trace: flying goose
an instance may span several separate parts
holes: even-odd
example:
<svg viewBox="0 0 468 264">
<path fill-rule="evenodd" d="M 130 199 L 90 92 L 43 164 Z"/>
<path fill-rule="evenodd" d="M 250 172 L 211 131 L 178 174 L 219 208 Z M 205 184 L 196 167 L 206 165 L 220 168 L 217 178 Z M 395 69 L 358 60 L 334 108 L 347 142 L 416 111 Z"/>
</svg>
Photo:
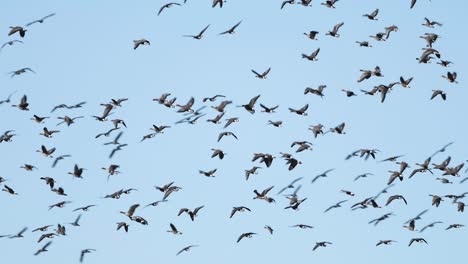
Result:
<svg viewBox="0 0 468 264">
<path fill-rule="evenodd" d="M 336 24 L 333 28 L 332 30 L 327 32 L 326 35 L 330 35 L 330 36 L 338 38 L 339 36 L 340 38 L 340 34 L 338 34 L 338 30 L 344 25 L 344 22 L 343 22 Z M 329 2 L 328 0 L 327 2 Z"/>
<path fill-rule="evenodd" d="M 184 37 L 191 37 L 191 38 L 199 40 L 202 39 L 204 32 L 211 26 L 209 25 L 208 24 L 205 28 L 196 35 L 184 35 Z M 218 0 L 221 1 L 222 4 L 222 0 Z"/>
<path fill-rule="evenodd" d="M 162 12 L 164 10 L 167 8 L 169 8 L 173 6 L 174 5 L 181 6 L 181 4 L 173 2 L 165 4 L 159 9 L 159 10 L 157 15 L 159 16 Z"/>
<path fill-rule="evenodd" d="M 233 208 L 230 214 L 230 218 L 232 218 L 235 214 L 237 212 L 242 212 L 247 211 L 251 212 L 252 211 L 248 208 L 244 206 L 241 206 L 237 207 L 233 207 Z"/>
<path fill-rule="evenodd" d="M 271 67 L 270 67 L 261 74 L 256 71 L 252 69 L 251 72 L 254 73 L 256 78 L 262 79 L 266 79 L 268 74 L 270 73 L 271 69 Z"/>
<path fill-rule="evenodd" d="M 254 235 L 257 235 L 257 233 L 249 232 L 248 233 L 244 233 L 239 236 L 237 240 L 237 244 L 238 243 L 244 238 L 250 238 Z"/>
<path fill-rule="evenodd" d="M 51 17 L 56 15 L 56 13 L 52 13 L 52 14 L 47 15 L 41 18 L 28 23 L 25 26 L 27 27 L 32 25 L 36 23 L 40 23 L 41 24 L 47 19 Z"/>
<path fill-rule="evenodd" d="M 243 22 L 241 21 L 238 22 L 238 23 L 233 26 L 229 29 L 220 33 L 219 35 L 229 34 L 233 34 L 237 32 L 235 31 L 238 26 Z"/>
<path fill-rule="evenodd" d="M 317 57 L 320 51 L 320 48 L 317 49 L 309 55 L 303 53 L 301 57 L 311 61 L 318 61 Z"/>
<path fill-rule="evenodd" d="M 25 34 L 27 30 L 20 26 L 10 26 L 10 30 L 8 34 L 8 36 L 10 36 L 16 33 L 18 33 L 19 34 L 21 38 L 25 37 Z"/>
<path fill-rule="evenodd" d="M 364 14 L 363 17 L 367 17 L 370 20 L 379 20 L 376 18 L 379 12 L 379 9 L 375 9 L 372 13 L 368 14 Z"/>
</svg>

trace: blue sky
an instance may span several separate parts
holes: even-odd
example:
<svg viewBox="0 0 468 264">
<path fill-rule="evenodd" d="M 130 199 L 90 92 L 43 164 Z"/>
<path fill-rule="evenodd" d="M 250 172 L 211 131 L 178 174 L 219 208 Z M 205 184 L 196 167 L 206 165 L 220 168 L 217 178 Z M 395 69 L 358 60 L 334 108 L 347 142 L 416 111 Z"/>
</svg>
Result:
<svg viewBox="0 0 468 264">
<path fill-rule="evenodd" d="M 375 194 L 385 187 L 389 170 L 398 170 L 398 165 L 359 159 L 343 160 L 346 155 L 359 148 L 379 148 L 377 160 L 400 154 L 413 167 L 448 142 L 456 142 L 433 159 L 437 164 L 450 154 L 454 166 L 467 160 L 464 115 L 466 92 L 463 88 L 467 57 L 460 25 L 468 3 L 419 0 L 415 8 L 410 10 L 408 1 L 339 1 L 334 9 L 325 8 L 315 0 L 312 7 L 288 6 L 280 11 L 281 1 L 228 1 L 222 9 L 211 9 L 211 1 L 188 0 L 187 4 L 166 9 L 159 17 L 155 14 L 166 1 L 20 1 L 5 2 L 0 12 L 1 42 L 19 38 L 6 36 L 10 26 L 21 25 L 51 13 L 57 14 L 43 23 L 30 26 L 22 44 L 7 46 L 0 52 L 1 99 L 16 91 L 11 102 L 16 104 L 24 93 L 28 96 L 31 111 L 24 112 L 5 104 L 0 105 L 0 131 L 16 130 L 12 143 L 0 143 L 0 174 L 20 195 L 0 194 L 3 211 L 0 235 L 14 233 L 26 226 L 30 227 L 23 239 L 0 238 L 3 262 L 38 263 L 78 262 L 80 250 L 95 247 L 96 252 L 86 256 L 86 263 L 170 261 L 174 263 L 261 261 L 276 263 L 286 261 L 369 262 L 392 263 L 413 258 L 429 263 L 461 259 L 466 229 L 444 231 L 449 224 L 466 223 L 466 217 L 447 199 L 439 208 L 431 207 L 429 194 L 459 194 L 467 191 L 466 183 L 444 185 L 434 179 L 442 173 L 417 175 L 398 183 L 388 192 L 405 195 L 409 205 L 395 202 L 385 208 L 350 211 L 350 205 Z M 181 104 L 195 96 L 195 108 L 202 107 L 202 97 L 224 94 L 232 102 L 223 118 L 238 117 L 241 121 L 228 128 L 240 138 L 215 141 L 223 126 L 203 121 L 218 114 L 208 107 L 197 125 L 173 125 L 182 115 L 151 100 L 169 91 Z M 121 141 L 130 145 L 109 161 L 111 147 L 102 145 L 107 139 L 94 139 L 95 135 L 110 129 L 111 123 L 99 123 L 90 116 L 102 114 L 100 103 L 123 97 L 130 98 L 110 116 L 124 119 L 128 126 Z M 131 222 L 130 233 L 117 232 L 115 223 L 129 220 L 119 213 L 135 203 L 145 205 L 163 197 L 152 187 L 172 182 L 184 188 L 158 207 L 139 208 L 136 213 L 149 220 L 148 227 Z M 54 238 L 48 252 L 34 258 L 33 254 L 42 244 L 35 243 L 40 235 L 29 231 L 42 225 L 72 222 L 78 214 L 72 209 L 89 204 L 99 205 L 83 215 L 80 228 L 66 225 L 68 235 Z M 274 194 L 276 205 L 253 199 L 253 191 L 274 185 L 273 194 L 297 177 L 304 177 L 299 195 L 308 198 L 297 211 L 284 210 L 288 200 Z M 418 64 L 416 60 L 426 43 L 418 37 L 427 32 L 434 32 L 442 36 L 433 46 L 442 53 L 442 58 L 455 62 L 448 69 L 435 64 Z M 362 95 L 358 90 L 396 81 L 401 76 L 414 78 L 410 90 L 396 86 L 382 105 L 380 98 Z M 39 136 L 43 126 L 29 120 L 33 114 L 51 117 L 44 125 L 55 130 L 58 116 L 86 116 L 69 127 L 59 126 L 60 133 L 49 139 Z M 263 169 L 246 182 L 243 171 L 255 165 L 250 161 L 255 152 L 271 153 L 277 157 L 271 168 Z M 434 220 L 445 223 L 421 234 L 402 228 L 403 222 L 425 209 L 430 210 L 417 225 L 417 229 Z M 307 127 L 321 123 L 328 129 L 346 121 L 346 135 L 328 134 L 314 139 Z M 56 155 L 72 154 L 54 169 L 50 166 L 53 161 L 34 152 L 42 145 L 57 148 Z M 51 192 L 39 177 L 54 177 L 69 195 L 65 199 Z M 393 24 L 401 28 L 385 42 L 376 42 L 368 37 Z M 153 124 L 172 126 L 165 133 L 143 143 L 139 142 Z M 358 84 L 359 69 L 373 69 L 378 64 L 385 77 L 375 77 Z M 304 164 L 289 172 L 278 152 L 290 152 Z M 130 186 L 139 190 L 118 200 L 104 200 L 99 197 Z M 312 141 L 315 150 L 296 154 L 289 144 L 298 140 Z M 176 217 L 181 207 L 193 208 L 205 204 L 194 223 L 186 216 Z M 314 87 L 327 84 L 324 98 L 302 94 L 306 86 Z M 236 106 L 247 102 L 261 93 L 254 116 Z M 49 111 L 56 105 L 82 102 L 88 102 L 82 109 Z M 100 168 L 119 163 L 121 173 L 106 182 L 107 174 Z M 81 179 L 72 179 L 68 173 L 75 163 L 87 169 Z M 396 215 L 374 227 L 366 222 L 391 211 Z M 324 35 L 338 22 L 344 22 L 339 39 Z M 290 114 L 287 107 L 298 108 L 310 104 L 307 117 Z M 10 79 L 8 72 L 30 66 L 37 74 L 27 73 Z M 440 76 L 448 71 L 457 71 L 459 84 L 449 83 Z M 308 53 L 321 48 L 316 63 L 301 59 L 301 53 Z M 431 29 L 422 26 L 425 17 L 442 22 L 443 27 Z M 199 33 L 207 24 L 211 25 L 200 42 L 181 36 Z M 259 102 L 269 106 L 280 105 L 276 114 L 260 113 Z M 429 100 L 433 89 L 446 90 L 448 99 Z M 228 152 L 224 160 L 210 159 L 212 147 Z M 232 206 L 248 206 L 252 211 L 229 217 Z M 411 237 L 424 237 L 429 244 L 406 247 Z M 328 206 L 345 199 L 350 200 L 344 207 L 322 214 Z M 250 70 L 263 71 L 270 67 L 271 71 L 266 80 L 256 79 Z M 133 39 L 147 38 L 152 44 L 133 50 Z M 64 208 L 48 211 L 47 206 L 63 200 L 73 201 Z M 219 169 L 215 178 L 204 178 L 197 170 Z M 374 247 L 379 239 L 393 239 L 399 242 L 387 247 Z M 378 21 L 371 21 L 361 16 L 379 7 Z M 334 245 L 311 252 L 316 241 L 331 241 Z M 184 233 L 181 237 L 167 233 L 171 221 Z M 217 35 L 242 20 L 235 35 Z M 235 243 L 238 236 L 245 232 L 257 232 L 258 236 Z M 309 184 L 314 176 L 335 167 L 328 177 Z M 302 34 L 311 30 L 319 30 L 318 41 L 309 40 Z M 176 252 L 192 243 L 201 246 L 177 257 Z M 313 225 L 313 230 L 299 230 L 288 227 L 299 223 Z M 267 127 L 268 120 L 283 120 L 284 128 Z M 375 173 L 373 177 L 353 182 L 355 176 L 365 172 Z M 29 173 L 19 168 L 26 162 L 40 168 Z M 374 48 L 359 48 L 355 41 L 370 40 Z M 346 98 L 341 88 L 358 92 L 358 97 Z M 340 189 L 351 189 L 357 196 L 347 198 Z M 262 228 L 271 225 L 276 231 L 272 237 Z M 384 195 L 377 201 L 383 204 L 389 195 Z"/>
</svg>

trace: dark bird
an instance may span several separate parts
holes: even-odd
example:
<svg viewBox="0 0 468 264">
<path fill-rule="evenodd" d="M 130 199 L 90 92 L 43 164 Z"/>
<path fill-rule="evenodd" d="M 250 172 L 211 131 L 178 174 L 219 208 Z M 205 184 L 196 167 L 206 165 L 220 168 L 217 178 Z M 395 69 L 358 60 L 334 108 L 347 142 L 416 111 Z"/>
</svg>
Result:
<svg viewBox="0 0 468 264">
<path fill-rule="evenodd" d="M 47 249 L 52 243 L 52 241 L 48 241 L 47 243 L 43 245 L 40 249 L 38 249 L 34 255 L 36 256 L 44 252 L 46 252 L 49 250 Z"/>
<path fill-rule="evenodd" d="M 28 96 L 24 95 L 23 96 L 21 99 L 19 104 L 17 105 L 12 105 L 12 107 L 16 107 L 21 110 L 25 111 L 29 111 L 29 107 L 28 109 L 29 103 L 27 101 L 27 97 Z"/>
<path fill-rule="evenodd" d="M 268 74 L 270 73 L 271 69 L 271 67 L 270 67 L 261 74 L 252 69 L 251 72 L 255 74 L 255 78 L 256 77 L 260 79 L 266 79 Z"/>
<path fill-rule="evenodd" d="M 333 37 L 338 37 L 336 38 L 340 37 L 340 34 L 338 34 L 339 29 L 345 24 L 342 22 L 337 24 L 333 27 L 333 29 L 332 30 L 327 32 L 326 35 L 329 35 Z"/>
<path fill-rule="evenodd" d="M 301 57 L 311 61 L 318 61 L 317 57 L 320 51 L 320 48 L 317 49 L 309 55 L 303 53 Z"/>
<path fill-rule="evenodd" d="M 80 257 L 80 263 L 82 263 L 84 259 L 84 257 L 85 255 L 93 252 L 97 250 L 93 249 L 83 249 L 85 250 L 81 250 Z"/>
<path fill-rule="evenodd" d="M 196 35 L 184 35 L 184 37 L 191 37 L 191 38 L 199 40 L 202 39 L 204 32 L 208 29 L 210 25 L 207 25 L 201 32 Z M 222 0 L 221 1 L 222 3 Z"/>
<path fill-rule="evenodd" d="M 316 242 L 316 244 L 313 248 L 313 252 L 314 251 L 318 248 L 321 247 L 327 247 L 327 245 L 331 245 L 333 243 L 324 241 L 322 242 Z"/>
<path fill-rule="evenodd" d="M 162 6 L 159 10 L 157 15 L 159 16 L 164 9 L 169 8 L 175 5 L 180 6 L 181 6 L 181 4 L 173 2 L 169 3 L 168 3 Z"/>
<path fill-rule="evenodd" d="M 218 141 L 217 139 L 218 143 L 224 136 L 231 136 L 235 138 L 236 140 L 238 139 L 236 135 L 234 133 L 230 132 L 221 132 L 218 137 Z"/>
<path fill-rule="evenodd" d="M 402 195 L 392 195 L 394 196 L 390 196 L 387 201 L 385 205 L 386 206 L 388 206 L 392 201 L 397 200 L 403 200 L 406 205 L 407 205 L 407 201 L 406 200 Z"/>
<path fill-rule="evenodd" d="M 215 100 L 219 97 L 220 98 L 225 98 L 225 96 L 223 95 L 216 95 L 212 97 L 207 97 L 202 99 L 204 100 L 201 101 L 205 102 L 209 100 L 211 102 L 217 101 Z"/>
<path fill-rule="evenodd" d="M 379 20 L 376 18 L 379 12 L 379 9 L 375 9 L 372 13 L 368 14 L 364 14 L 363 17 L 366 17 L 371 20 Z"/>
<path fill-rule="evenodd" d="M 258 235 L 257 234 L 252 232 L 247 232 L 249 233 L 244 233 L 239 236 L 237 240 L 237 244 L 238 243 L 244 238 L 250 238 L 254 235 Z"/>
<path fill-rule="evenodd" d="M 198 212 L 203 208 L 205 207 L 203 206 L 198 206 L 200 207 L 196 207 L 192 212 L 191 210 L 187 208 L 183 208 L 179 210 L 178 216 L 179 216 L 183 213 L 187 213 L 192 221 L 194 221 L 195 217 L 197 217 Z"/>
<path fill-rule="evenodd" d="M 21 38 L 25 37 L 25 34 L 27 30 L 20 26 L 10 26 L 10 30 L 8 34 L 8 36 L 15 35 L 13 34 L 17 33 L 19 34 Z"/>
<path fill-rule="evenodd" d="M 238 23 L 233 26 L 229 29 L 220 33 L 219 35 L 229 34 L 233 34 L 237 32 L 235 31 L 238 26 L 243 22 L 241 21 L 238 22 Z"/>
<path fill-rule="evenodd" d="M 198 247 L 198 245 L 191 245 L 186 247 L 185 247 L 179 251 L 178 252 L 176 255 L 176 256 L 184 252 L 186 252 L 190 251 L 190 249 L 194 247 Z M 221 4 L 222 2 L 222 0 L 221 0 Z"/>
<path fill-rule="evenodd" d="M 307 103 L 306 105 L 299 109 L 288 108 L 290 112 L 295 113 L 299 115 L 305 116 L 309 115 L 306 112 L 309 106 Z"/>
<path fill-rule="evenodd" d="M 231 210 L 230 218 L 231 218 L 238 212 L 251 211 L 250 209 L 244 206 L 241 206 L 237 207 L 233 207 L 232 212 Z"/>
<path fill-rule="evenodd" d="M 254 97 L 248 102 L 250 103 L 246 104 L 245 104 L 240 107 L 242 107 L 250 113 L 253 114 L 255 113 L 255 111 L 254 107 L 257 101 L 260 96 L 261 95 L 258 95 Z"/>
<path fill-rule="evenodd" d="M 317 31 L 310 31 L 307 33 L 302 33 L 305 35 L 310 39 L 313 40 L 319 40 L 315 37 L 320 33 Z"/>
<path fill-rule="evenodd" d="M 439 95 L 440 95 L 440 96 L 445 102 L 447 95 L 446 97 L 446 92 L 441 90 L 432 90 L 433 92 L 430 99 L 432 100 L 433 99 Z"/>
</svg>

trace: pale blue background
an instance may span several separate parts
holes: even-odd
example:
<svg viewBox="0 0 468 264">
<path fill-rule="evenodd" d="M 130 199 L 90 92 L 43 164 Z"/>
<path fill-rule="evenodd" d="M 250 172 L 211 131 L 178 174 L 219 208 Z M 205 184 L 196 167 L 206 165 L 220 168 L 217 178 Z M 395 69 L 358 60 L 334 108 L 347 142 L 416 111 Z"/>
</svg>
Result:
<svg viewBox="0 0 468 264">
<path fill-rule="evenodd" d="M 16 104 L 23 93 L 28 95 L 31 112 L 23 112 L 6 105 L 0 106 L 0 131 L 12 129 L 18 134 L 12 143 L 0 143 L 0 174 L 21 195 L 14 197 L 2 192 L 0 196 L 2 211 L 0 234 L 13 233 L 25 226 L 30 228 L 23 239 L 0 239 L 1 263 L 75 263 L 82 248 L 94 248 L 98 251 L 86 257 L 85 263 L 162 263 L 208 262 L 213 263 L 265 262 L 392 263 L 413 260 L 423 263 L 441 263 L 465 258 L 466 230 L 444 231 L 450 223 L 466 223 L 466 215 L 456 212 L 455 206 L 446 201 L 439 208 L 431 207 L 429 194 L 458 194 L 468 190 L 465 184 L 442 185 L 429 174 L 421 174 L 392 188 L 390 194 L 404 194 L 410 204 L 396 202 L 387 208 L 350 212 L 350 204 L 375 194 L 385 186 L 389 170 L 397 170 L 397 165 L 356 159 L 345 162 L 343 157 L 358 148 L 378 148 L 378 160 L 401 153 L 409 163 L 421 162 L 438 148 L 451 141 L 457 142 L 433 161 L 438 162 L 451 154 L 455 165 L 466 160 L 466 91 L 463 80 L 467 68 L 464 32 L 461 25 L 468 6 L 466 1 L 419 0 L 414 10 L 409 9 L 409 1 L 339 1 L 333 11 L 314 2 L 313 7 L 289 6 L 280 11 L 281 1 L 260 0 L 252 1 L 231 0 L 221 9 L 212 9 L 210 0 L 189 0 L 185 6 L 166 9 L 159 17 L 155 14 L 166 1 L 26 1 L 16 0 L 3 3 L 0 13 L 1 42 L 16 38 L 7 37 L 8 26 L 21 25 L 55 11 L 57 16 L 29 28 L 23 44 L 5 47 L 0 54 L 1 98 L 18 89 L 12 102 Z M 180 115 L 151 101 L 164 92 L 171 92 L 183 104 L 192 96 L 197 98 L 195 108 L 201 107 L 201 98 L 221 93 L 234 101 L 224 118 L 238 116 L 242 121 L 229 127 L 240 139 L 225 138 L 218 144 L 216 138 L 222 127 L 201 120 L 197 126 L 177 125 L 143 144 L 138 142 L 152 124 L 174 124 Z M 124 119 L 128 126 L 121 141 L 131 144 L 111 161 L 106 158 L 111 148 L 101 144 L 108 139 L 95 140 L 93 136 L 108 129 L 111 125 L 99 123 L 89 116 L 103 113 L 100 104 L 119 97 L 131 98 L 111 116 Z M 278 157 L 270 169 L 263 169 L 246 183 L 243 171 L 252 167 L 250 160 L 254 152 L 272 153 L 293 152 L 288 146 L 295 140 L 314 141 L 314 151 L 295 155 L 304 163 L 290 173 Z M 149 219 L 149 227 L 131 223 L 130 233 L 115 232 L 115 223 L 127 219 L 118 213 L 135 203 L 147 204 L 162 198 L 152 185 L 161 185 L 173 181 L 184 189 L 171 196 L 170 201 L 155 208 L 138 209 L 137 214 Z M 305 177 L 300 195 L 308 198 L 299 211 L 283 210 L 288 201 L 276 195 L 277 205 L 252 200 L 253 190 L 275 185 L 274 193 L 297 177 Z M 67 226 L 68 236 L 55 238 L 48 252 L 35 258 L 32 254 L 39 248 L 37 233 L 31 234 L 32 229 L 42 225 L 72 222 L 76 216 L 71 210 L 88 204 L 99 204 L 82 216 L 81 229 Z M 446 59 L 456 62 L 448 69 L 458 71 L 460 85 L 450 84 L 440 77 L 447 69 L 435 64 L 418 64 L 416 60 L 426 43 L 418 37 L 426 32 L 436 32 L 442 36 L 434 46 Z M 400 76 L 414 76 L 411 90 L 396 87 L 381 105 L 380 98 L 365 96 L 346 98 L 340 89 L 370 89 L 375 85 L 397 81 Z M 39 136 L 42 126 L 28 120 L 34 114 L 52 116 L 45 125 L 55 129 L 57 115 L 86 116 L 71 127 L 59 126 L 60 132 L 52 140 Z M 65 199 L 49 191 L 39 177 L 53 176 L 74 202 L 63 209 L 47 210 L 47 206 Z M 260 102 L 270 106 L 281 104 L 276 115 L 257 112 L 254 116 L 234 106 L 246 103 L 256 94 L 261 94 Z M 421 235 L 402 228 L 402 223 L 428 207 L 430 211 L 417 224 L 418 229 L 432 221 L 444 221 L 443 225 L 428 230 Z M 373 43 L 373 48 L 359 48 L 355 43 L 393 24 L 400 28 L 387 42 Z M 346 135 L 329 134 L 314 140 L 307 126 L 319 123 L 332 127 L 346 121 Z M 51 161 L 34 152 L 42 144 L 57 147 L 56 155 L 72 154 L 73 158 L 62 161 L 55 170 L 50 168 Z M 346 197 L 338 191 L 344 187 L 358 193 L 345 207 L 323 214 L 325 208 Z M 373 78 L 358 85 L 359 69 L 372 69 L 376 64 L 382 68 L 385 78 Z M 119 200 L 104 200 L 99 198 L 124 187 L 140 190 Z M 205 204 L 194 223 L 186 216 L 176 217 L 181 207 L 193 208 Z M 106 183 L 106 173 L 100 169 L 112 163 L 120 164 L 122 173 Z M 324 98 L 302 94 L 305 87 L 327 84 Z M 83 109 L 50 111 L 57 103 L 71 104 L 88 101 Z M 75 163 L 86 168 L 82 181 L 67 175 Z M 309 116 L 305 117 L 289 114 L 288 107 L 298 108 L 310 103 Z M 425 16 L 443 23 L 442 28 L 430 29 L 420 26 Z M 7 72 L 28 66 L 38 72 L 10 78 Z M 366 223 L 388 212 L 395 212 L 395 216 L 375 227 Z M 448 101 L 429 100 L 433 88 L 448 92 Z M 267 80 L 255 79 L 249 69 L 261 70 L 273 67 Z M 321 50 L 316 63 L 301 59 L 299 54 L 312 52 L 319 46 Z M 253 210 L 228 219 L 231 207 L 246 205 Z M 223 161 L 210 159 L 211 148 L 221 148 L 228 153 Z M 186 34 L 196 34 L 208 24 L 212 24 L 201 41 L 181 37 Z M 338 40 L 324 34 L 342 20 L 341 36 Z M 132 40 L 145 37 L 152 45 L 132 50 Z M 411 237 L 424 237 L 430 244 L 406 247 Z M 201 246 L 176 258 L 174 253 L 191 243 Z M 202 177 L 197 171 L 218 168 L 216 179 Z M 236 35 L 217 36 L 242 19 Z M 312 177 L 330 168 L 337 169 L 311 186 Z M 237 235 L 250 231 L 261 234 L 236 244 Z M 311 251 L 315 242 L 324 240 L 335 243 L 328 248 Z M 371 21 L 361 16 L 379 7 L 379 21 Z M 319 30 L 319 41 L 309 41 L 302 33 L 311 30 Z M 185 234 L 177 237 L 167 233 L 171 221 Z M 393 246 L 375 248 L 379 239 L 398 240 Z M 353 183 L 355 175 L 370 171 L 376 176 Z M 285 121 L 282 129 L 265 125 L 269 119 Z M 18 167 L 25 163 L 35 164 L 40 170 L 26 172 Z M 301 230 L 288 227 L 300 223 L 314 225 L 313 230 Z M 272 237 L 262 228 L 266 223 L 276 230 Z M 208 118 L 217 114 L 207 108 Z M 386 194 L 377 201 L 384 204 Z"/>
</svg>

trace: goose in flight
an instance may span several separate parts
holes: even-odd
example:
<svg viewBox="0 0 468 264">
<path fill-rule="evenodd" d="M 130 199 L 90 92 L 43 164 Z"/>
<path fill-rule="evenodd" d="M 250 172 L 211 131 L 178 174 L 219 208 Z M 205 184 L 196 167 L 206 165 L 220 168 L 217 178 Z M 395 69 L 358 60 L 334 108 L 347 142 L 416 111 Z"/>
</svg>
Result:
<svg viewBox="0 0 468 264">
<path fill-rule="evenodd" d="M 323 6 L 330 8 L 334 8 L 332 9 L 337 8 L 334 5 L 335 3 L 339 1 L 340 0 L 327 0 L 323 3 L 321 3 L 321 5 L 325 5 Z"/>
<path fill-rule="evenodd" d="M 231 218 L 238 212 L 242 212 L 247 211 L 251 212 L 251 211 L 248 207 L 242 206 L 238 206 L 240 207 L 233 207 L 233 208 L 230 214 L 230 218 Z"/>
<path fill-rule="evenodd" d="M 313 52 L 309 55 L 303 53 L 302 56 L 302 58 L 312 61 L 318 61 L 317 57 L 320 51 L 320 48 L 319 48 Z"/>
<path fill-rule="evenodd" d="M 241 21 L 239 21 L 239 22 L 227 30 L 220 33 L 219 34 L 219 35 L 232 34 L 236 33 L 236 31 L 235 31 L 238 26 L 243 22 Z"/>
<path fill-rule="evenodd" d="M 456 81 L 457 75 L 457 73 L 455 72 L 447 72 L 447 75 L 442 75 L 443 78 L 447 80 L 451 83 L 458 83 L 458 81 Z"/>
<path fill-rule="evenodd" d="M 431 28 L 434 28 L 434 26 L 440 26 L 438 27 L 442 26 L 442 24 L 436 21 L 433 21 L 429 19 L 426 17 L 424 18 L 425 22 L 421 25 Z"/>
<path fill-rule="evenodd" d="M 343 22 L 336 24 L 333 28 L 332 30 L 327 32 L 326 35 L 330 35 L 330 36 L 338 38 L 339 36 L 340 38 L 340 34 L 338 32 L 340 28 L 344 25 L 344 22 Z"/>
<path fill-rule="evenodd" d="M 28 27 L 36 23 L 40 23 L 41 24 L 47 19 L 56 15 L 56 13 L 52 13 L 52 14 L 47 15 L 41 18 L 30 22 L 25 25 L 27 27 Z"/>
<path fill-rule="evenodd" d="M 179 107 L 180 108 L 176 111 L 179 113 L 185 112 L 194 113 L 194 109 L 193 111 L 192 106 L 193 106 L 195 101 L 194 97 L 191 97 L 188 102 L 184 105 L 178 105 L 180 104 L 175 105 Z"/>
<path fill-rule="evenodd" d="M 18 33 L 22 39 L 23 38 L 25 37 L 25 34 L 27 30 L 20 26 L 10 26 L 10 30 L 8 34 L 8 36 L 15 35 L 13 34 Z"/>
<path fill-rule="evenodd" d="M 395 242 L 396 242 L 398 241 L 390 240 L 380 240 L 376 245 L 376 246 L 383 245 L 390 245 Z"/>
<path fill-rule="evenodd" d="M 79 262 L 80 260 L 80 263 L 82 263 L 84 259 L 84 257 L 85 255 L 93 252 L 97 250 L 93 249 L 83 249 L 84 250 L 81 250 Z"/>
<path fill-rule="evenodd" d="M 270 67 L 261 74 L 256 71 L 252 69 L 251 72 L 254 73 L 256 78 L 262 79 L 266 79 L 268 74 L 270 73 L 271 69 L 271 67 Z"/>
<path fill-rule="evenodd" d="M 15 107 L 19 109 L 20 110 L 25 111 L 29 111 L 29 107 L 28 109 L 29 103 L 27 101 L 27 97 L 28 96 L 24 95 L 23 96 L 21 99 L 19 104 L 17 105 L 12 105 L 12 107 Z"/>
<path fill-rule="evenodd" d="M 316 38 L 319 33 L 318 31 L 310 31 L 307 33 L 302 33 L 310 39 L 313 40 L 319 40 Z"/>
<path fill-rule="evenodd" d="M 327 247 L 327 245 L 331 245 L 333 243 L 324 241 L 322 242 L 316 242 L 316 244 L 313 248 L 313 252 L 314 251 L 318 248 L 321 247 Z"/>
<path fill-rule="evenodd" d="M 38 249 L 34 255 L 36 256 L 44 252 L 46 252 L 49 250 L 47 249 L 52 243 L 52 241 L 48 241 L 47 243 L 43 245 L 40 249 Z"/>
<path fill-rule="evenodd" d="M 212 169 L 214 170 L 206 171 L 199 170 L 199 173 L 207 177 L 215 177 L 214 173 L 215 174 L 217 170 L 218 169 Z"/>
<path fill-rule="evenodd" d="M 298 115 L 307 116 L 308 114 L 306 112 L 309 106 L 309 104 L 306 104 L 306 105 L 299 109 L 288 108 L 290 112 L 295 113 Z"/>
<path fill-rule="evenodd" d="M 141 38 L 143 39 L 133 40 L 133 49 L 136 50 L 139 46 L 150 45 L 150 41 L 144 38 Z"/>
<path fill-rule="evenodd" d="M 211 25 L 207 25 L 205 28 L 196 35 L 184 35 L 184 37 L 191 37 L 191 38 L 199 40 L 202 39 L 203 35 L 205 32 L 210 26 Z"/>
<path fill-rule="evenodd" d="M 185 247 L 179 251 L 178 252 L 176 255 L 177 256 L 182 253 L 185 252 L 191 251 L 189 250 L 194 247 L 198 247 L 198 245 L 191 245 L 186 247 Z"/>
<path fill-rule="evenodd" d="M 379 9 L 375 9 L 372 13 L 368 14 L 364 14 L 363 17 L 367 17 L 370 20 L 379 20 L 376 18 L 379 12 Z"/>
<path fill-rule="evenodd" d="M 275 186 L 271 186 L 265 189 L 260 193 L 255 189 L 253 192 L 254 192 L 256 196 L 252 199 L 258 199 L 267 201 L 269 203 L 275 202 L 276 201 L 272 198 L 267 196 L 268 192 L 272 190 L 271 189 L 275 188 L 273 187 Z"/>
<path fill-rule="evenodd" d="M 217 139 L 218 143 L 224 136 L 231 136 L 235 138 L 236 140 L 238 139 L 236 135 L 234 133 L 230 132 L 221 132 L 218 137 L 218 141 Z"/>
<path fill-rule="evenodd" d="M 407 205 L 407 201 L 406 200 L 402 195 L 392 195 L 394 196 L 390 196 L 387 201 L 385 205 L 386 206 L 388 206 L 392 201 L 397 200 L 403 200 L 406 205 Z"/>
<path fill-rule="evenodd" d="M 36 72 L 30 68 L 28 67 L 24 68 L 23 68 L 13 71 L 9 72 L 10 76 L 10 78 L 13 78 L 14 76 L 18 76 L 27 72 L 30 72 L 36 74 Z"/>
<path fill-rule="evenodd" d="M 439 90 L 432 90 L 432 94 L 430 100 L 432 100 L 436 97 L 440 95 L 441 98 L 445 101 L 447 97 L 447 95 L 445 91 Z"/>
<path fill-rule="evenodd" d="M 437 224 L 441 224 L 444 222 L 438 221 L 434 222 L 433 222 L 425 226 L 419 231 L 420 233 L 424 232 L 427 228 L 431 228 L 435 226 Z"/>
<path fill-rule="evenodd" d="M 174 224 L 170 223 L 170 228 L 172 229 L 168 230 L 167 231 L 167 232 L 177 235 L 179 235 L 184 234 L 178 230 L 175 226 Z"/>
<path fill-rule="evenodd" d="M 325 213 L 326 213 L 331 210 L 334 209 L 342 207 L 341 204 L 342 204 L 348 201 L 349 200 L 344 200 L 340 201 L 333 205 L 327 208 L 324 212 Z"/>
<path fill-rule="evenodd" d="M 250 103 L 242 105 L 240 106 L 242 107 L 250 113 L 253 114 L 255 113 L 255 111 L 254 107 L 257 101 L 260 96 L 261 95 L 258 95 L 254 97 L 248 102 Z"/>
<path fill-rule="evenodd" d="M 359 44 L 360 47 L 374 47 L 367 41 L 356 41 L 355 43 Z"/>
<path fill-rule="evenodd" d="M 5 42 L 0 48 L 0 51 L 3 50 L 4 47 L 8 45 L 11 46 L 15 43 L 19 43 L 23 44 L 23 42 L 19 40 L 13 40 Z"/>
<path fill-rule="evenodd" d="M 164 10 L 167 8 L 169 8 L 175 5 L 177 6 L 181 6 L 181 4 L 173 2 L 165 4 L 159 9 L 159 10 L 157 15 L 159 16 L 162 12 Z"/>
<path fill-rule="evenodd" d="M 236 242 L 238 243 L 244 238 L 252 238 L 253 235 L 257 235 L 257 233 L 249 232 L 245 233 L 244 233 L 239 236 Z"/>
<path fill-rule="evenodd" d="M 195 217 L 197 217 L 198 212 L 203 208 L 205 207 L 203 206 L 198 206 L 200 207 L 196 207 L 193 211 L 187 208 L 183 208 L 179 210 L 178 215 L 179 216 L 183 213 L 187 213 L 192 221 L 194 221 Z"/>
</svg>

